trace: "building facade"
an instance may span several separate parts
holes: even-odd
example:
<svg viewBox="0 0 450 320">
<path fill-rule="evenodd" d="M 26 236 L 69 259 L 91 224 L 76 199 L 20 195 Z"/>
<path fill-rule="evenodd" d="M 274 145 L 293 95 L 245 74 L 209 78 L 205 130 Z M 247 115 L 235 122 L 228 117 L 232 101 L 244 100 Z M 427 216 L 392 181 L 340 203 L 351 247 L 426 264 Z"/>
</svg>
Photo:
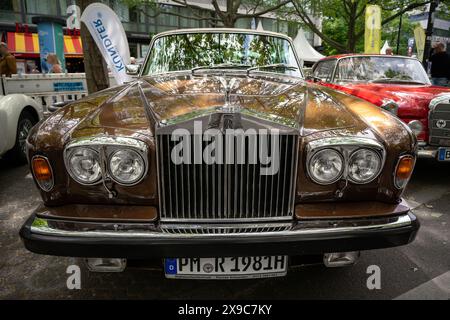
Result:
<svg viewBox="0 0 450 320">
<path fill-rule="evenodd" d="M 134 7 L 129 7 L 124 0 L 99 0 L 113 9 L 121 19 L 129 41 L 131 55 L 138 58 L 144 58 L 149 48 L 149 43 L 152 35 L 164 31 L 183 28 L 194 28 L 211 27 L 211 22 L 205 18 L 214 17 L 215 13 L 211 8 L 210 1 L 204 0 L 191 1 L 200 8 L 187 8 L 166 0 L 160 1 L 157 7 L 148 3 Z M 70 26 L 79 18 L 80 12 L 75 9 L 79 6 L 79 1 L 75 0 L 0 0 L 0 34 L 2 41 L 19 44 L 14 48 L 23 47 L 21 52 L 17 51 L 18 55 L 29 62 L 36 58 L 36 48 L 31 45 L 36 40 L 33 35 L 37 32 L 36 26 L 32 23 L 32 17 L 45 15 L 62 17 L 67 20 L 68 32 L 71 38 L 67 40 L 65 47 L 79 49 L 79 43 L 76 39 L 76 35 L 70 34 Z M 257 19 L 244 18 L 237 21 L 235 28 L 255 28 L 260 22 L 265 30 L 279 32 L 294 37 L 300 27 L 297 23 L 280 20 L 269 14 Z M 81 52 L 71 52 L 68 62 L 76 64 L 76 58 L 82 59 Z M 317 45 L 317 40 L 310 36 L 308 40 Z"/>
</svg>

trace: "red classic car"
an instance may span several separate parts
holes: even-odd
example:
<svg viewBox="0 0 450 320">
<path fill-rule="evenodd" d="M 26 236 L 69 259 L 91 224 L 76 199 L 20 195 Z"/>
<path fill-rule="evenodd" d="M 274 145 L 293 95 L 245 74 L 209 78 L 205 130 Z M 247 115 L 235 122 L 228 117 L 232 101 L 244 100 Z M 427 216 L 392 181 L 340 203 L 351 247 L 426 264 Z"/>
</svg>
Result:
<svg viewBox="0 0 450 320">
<path fill-rule="evenodd" d="M 366 100 L 395 114 L 408 125 L 418 138 L 419 144 L 418 157 L 436 158 L 440 161 L 450 161 L 450 88 L 435 86 L 431 85 L 428 77 L 420 62 L 417 59 L 401 56 L 351 54 L 326 57 L 314 65 L 311 79 L 319 84 L 333 88 Z"/>
</svg>

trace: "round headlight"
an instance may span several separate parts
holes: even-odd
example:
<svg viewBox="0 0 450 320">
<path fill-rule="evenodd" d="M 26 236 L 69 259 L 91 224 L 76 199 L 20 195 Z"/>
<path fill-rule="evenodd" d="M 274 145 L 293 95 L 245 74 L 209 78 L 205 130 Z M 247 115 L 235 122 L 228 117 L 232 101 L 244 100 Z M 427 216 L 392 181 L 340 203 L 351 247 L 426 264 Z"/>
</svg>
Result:
<svg viewBox="0 0 450 320">
<path fill-rule="evenodd" d="M 408 123 L 408 125 L 409 127 L 416 136 L 417 136 L 422 132 L 423 128 L 423 127 L 422 123 L 418 120 L 413 120 Z"/>
<path fill-rule="evenodd" d="M 337 151 L 333 149 L 325 149 L 320 151 L 313 155 L 309 162 L 309 172 L 312 179 L 316 182 L 320 184 L 330 184 L 336 182 L 342 175 L 344 167 L 344 163 L 343 156 Z"/>
<path fill-rule="evenodd" d="M 85 184 L 91 184 L 95 183 L 100 180 L 101 176 L 101 168 L 98 153 L 90 148 L 78 147 L 71 150 L 69 155 L 68 162 L 68 170 L 70 174 L 74 179 L 80 183 Z"/>
<path fill-rule="evenodd" d="M 363 183 L 367 183 L 375 179 L 380 171 L 381 165 L 381 158 L 378 153 L 372 150 L 366 149 L 361 149 L 356 151 L 351 155 L 349 163 L 349 170 L 348 175 L 351 181 L 359 184 Z"/>
<path fill-rule="evenodd" d="M 137 152 L 133 150 L 128 149 L 124 149 L 115 151 L 110 157 L 109 164 L 109 168 L 111 177 L 119 183 L 128 185 L 137 183 L 143 176 L 145 172 L 145 164 L 144 160 L 141 155 Z"/>
</svg>

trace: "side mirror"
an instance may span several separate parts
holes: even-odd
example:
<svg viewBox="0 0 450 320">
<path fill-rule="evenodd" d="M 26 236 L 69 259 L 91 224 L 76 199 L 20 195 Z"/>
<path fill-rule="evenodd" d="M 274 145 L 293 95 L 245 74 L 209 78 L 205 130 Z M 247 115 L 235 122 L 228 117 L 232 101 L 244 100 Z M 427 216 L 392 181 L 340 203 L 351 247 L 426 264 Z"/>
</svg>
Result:
<svg viewBox="0 0 450 320">
<path fill-rule="evenodd" d="M 140 65 L 133 64 L 135 65 L 127 65 L 126 68 L 126 72 L 128 75 L 135 76 L 139 74 L 141 65 L 140 67 Z"/>
</svg>

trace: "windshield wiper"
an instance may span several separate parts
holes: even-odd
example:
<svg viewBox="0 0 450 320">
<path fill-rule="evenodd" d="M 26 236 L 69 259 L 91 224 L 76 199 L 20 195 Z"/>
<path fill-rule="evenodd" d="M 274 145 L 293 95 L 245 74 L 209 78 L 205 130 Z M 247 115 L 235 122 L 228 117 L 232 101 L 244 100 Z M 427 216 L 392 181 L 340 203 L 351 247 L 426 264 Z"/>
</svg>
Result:
<svg viewBox="0 0 450 320">
<path fill-rule="evenodd" d="M 298 70 L 298 67 L 290 65 L 283 63 L 279 63 L 275 64 L 272 64 L 257 66 L 252 67 L 247 69 L 247 75 L 248 75 L 253 71 L 261 69 L 273 69 L 280 68 L 288 70 Z"/>
<path fill-rule="evenodd" d="M 192 74 L 199 70 L 215 69 L 219 69 L 238 68 L 247 68 L 251 66 L 247 64 L 229 63 L 221 63 L 223 64 L 209 65 L 195 67 L 191 69 Z"/>
<path fill-rule="evenodd" d="M 406 80 L 391 78 L 384 78 L 380 79 L 377 79 L 369 81 L 372 83 L 404 83 L 415 84 L 419 84 L 424 85 L 425 83 L 419 81 L 411 80 Z"/>
</svg>

